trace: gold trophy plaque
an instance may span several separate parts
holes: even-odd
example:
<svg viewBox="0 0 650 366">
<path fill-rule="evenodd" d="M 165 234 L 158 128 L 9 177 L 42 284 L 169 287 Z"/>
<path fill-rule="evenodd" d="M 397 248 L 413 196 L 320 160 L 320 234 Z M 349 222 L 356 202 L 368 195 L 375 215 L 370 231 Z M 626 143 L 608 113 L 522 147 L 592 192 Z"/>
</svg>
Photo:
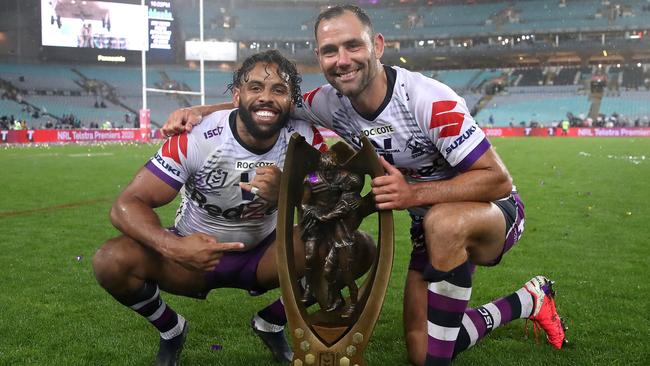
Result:
<svg viewBox="0 0 650 366">
<path fill-rule="evenodd" d="M 365 217 L 376 211 L 372 194 L 360 195 L 367 174 L 371 178 L 385 174 L 370 141 L 361 135 L 362 148 L 357 152 L 341 141 L 332 146 L 329 152 L 322 154 L 307 143 L 302 136 L 295 134 L 291 138 L 282 174 L 278 205 L 277 258 L 280 284 L 294 352 L 292 365 L 345 366 L 364 366 L 363 352 L 367 346 L 381 309 L 391 273 L 394 248 L 392 211 L 378 211 L 378 240 L 374 259 L 360 287 L 354 281 L 361 273 L 354 273 L 358 255 L 357 249 L 373 242 L 373 238 L 357 229 Z M 306 271 L 302 284 L 297 273 L 294 256 L 294 245 L 305 245 Z"/>
</svg>

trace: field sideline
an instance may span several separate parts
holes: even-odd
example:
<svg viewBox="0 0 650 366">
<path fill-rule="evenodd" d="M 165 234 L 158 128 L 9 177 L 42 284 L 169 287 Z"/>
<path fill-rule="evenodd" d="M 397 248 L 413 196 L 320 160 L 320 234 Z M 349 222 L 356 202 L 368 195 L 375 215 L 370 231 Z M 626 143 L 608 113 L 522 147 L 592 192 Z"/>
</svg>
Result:
<svg viewBox="0 0 650 366">
<path fill-rule="evenodd" d="M 546 344 L 542 335 L 537 344 L 532 333 L 524 339 L 524 321 L 520 320 L 498 329 L 483 342 L 456 359 L 455 365 L 645 365 L 650 359 L 648 312 L 650 308 L 648 277 L 650 199 L 650 138 L 510 138 L 492 140 L 510 171 L 526 205 L 526 228 L 522 241 L 509 252 L 498 267 L 476 271 L 471 304 L 475 306 L 512 292 L 533 276 L 541 273 L 556 281 L 557 303 L 561 315 L 567 319 L 569 347 L 558 352 Z M 0 145 L 0 249 L 0 365 L 145 365 L 152 364 L 159 339 L 157 333 L 146 321 L 116 302 L 96 284 L 90 261 L 96 248 L 105 240 L 118 234 L 107 219 L 111 202 L 156 149 L 158 145 L 125 145 L 12 147 Z M 191 323 L 183 358 L 184 365 L 271 365 L 270 355 L 248 327 L 251 314 L 278 297 L 278 290 L 253 298 L 240 290 L 220 289 L 212 292 L 206 302 L 163 294 L 165 300 Z M 369 365 L 407 365 L 401 322 L 402 291 L 410 250 L 407 214 L 395 212 L 396 256 L 386 301 L 366 356 Z M 176 204 L 158 210 L 166 226 L 172 223 Z M 218 344 L 224 348 L 215 352 L 210 346 Z"/>
</svg>

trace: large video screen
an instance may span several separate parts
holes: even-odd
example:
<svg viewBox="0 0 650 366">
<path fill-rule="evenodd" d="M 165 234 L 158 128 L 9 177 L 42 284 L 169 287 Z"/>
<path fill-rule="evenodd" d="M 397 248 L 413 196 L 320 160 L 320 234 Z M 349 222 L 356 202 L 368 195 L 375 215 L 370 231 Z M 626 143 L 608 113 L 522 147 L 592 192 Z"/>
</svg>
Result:
<svg viewBox="0 0 650 366">
<path fill-rule="evenodd" d="M 124 50 L 130 50 L 134 51 L 148 49 L 148 40 L 147 7 L 141 5 L 99 1 L 77 0 L 41 0 L 42 28 L 42 46 L 48 46 Z"/>
</svg>

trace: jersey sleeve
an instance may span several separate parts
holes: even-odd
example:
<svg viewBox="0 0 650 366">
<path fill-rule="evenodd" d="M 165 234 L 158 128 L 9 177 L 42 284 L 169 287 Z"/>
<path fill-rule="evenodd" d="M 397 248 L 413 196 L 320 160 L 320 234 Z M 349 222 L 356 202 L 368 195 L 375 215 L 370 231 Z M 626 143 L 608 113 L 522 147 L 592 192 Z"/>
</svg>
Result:
<svg viewBox="0 0 650 366">
<path fill-rule="evenodd" d="M 313 147 L 321 152 L 327 151 L 328 147 L 323 137 L 317 128 L 312 124 L 304 120 L 294 120 L 295 129 L 299 134 L 305 138 L 306 142 L 310 144 Z"/>
<path fill-rule="evenodd" d="M 488 150 L 491 146 L 485 135 L 471 115 L 464 100 L 449 87 L 437 81 L 419 75 L 416 79 L 409 82 L 417 84 L 416 91 L 411 99 L 412 109 L 421 128 L 426 132 L 433 143 L 450 165 L 458 171 L 465 171 Z"/>
<path fill-rule="evenodd" d="M 293 111 L 292 116 L 297 119 L 309 121 L 319 126 L 331 129 L 332 123 L 332 118 L 330 110 L 328 107 L 326 87 L 319 87 L 304 94 L 301 106 L 296 106 Z"/>
<path fill-rule="evenodd" d="M 192 158 L 196 156 L 196 139 L 184 132 L 183 134 L 170 137 L 144 166 L 155 175 L 176 190 L 180 190 L 191 174 L 192 170 L 191 166 Z"/>
</svg>

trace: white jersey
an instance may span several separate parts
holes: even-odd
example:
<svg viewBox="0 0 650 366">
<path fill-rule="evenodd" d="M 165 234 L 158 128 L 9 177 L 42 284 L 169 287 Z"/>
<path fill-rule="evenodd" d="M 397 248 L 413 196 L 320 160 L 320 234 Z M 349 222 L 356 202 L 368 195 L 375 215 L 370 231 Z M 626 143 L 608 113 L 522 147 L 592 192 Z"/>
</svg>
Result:
<svg viewBox="0 0 650 366">
<path fill-rule="evenodd" d="M 264 151 L 256 150 L 244 144 L 236 133 L 235 122 L 236 110 L 217 111 L 208 116 L 190 132 L 169 138 L 146 165 L 149 170 L 176 190 L 183 188 L 181 204 L 176 214 L 175 227 L 180 234 L 186 236 L 199 231 L 216 237 L 219 241 L 226 242 L 237 241 L 245 244 L 245 251 L 255 246 L 272 232 L 276 226 L 277 207 L 262 198 L 240 188 L 239 183 L 252 181 L 257 167 L 273 165 L 283 167 L 289 140 L 292 134 L 296 132 L 305 137 L 306 141 L 319 150 L 327 150 L 321 134 L 310 124 L 304 121 L 291 119 L 281 131 L 275 145 Z"/>
<path fill-rule="evenodd" d="M 420 74 L 397 67 L 384 66 L 388 81 L 388 92 L 382 105 L 374 116 L 363 116 L 356 111 L 347 97 L 343 96 L 329 84 L 316 89 L 304 95 L 303 106 L 296 109 L 295 116 L 299 118 L 309 120 L 334 131 L 344 140 L 356 148 L 360 148 L 359 135 L 363 133 L 372 143 L 378 154 L 382 155 L 387 161 L 402 171 L 408 181 L 430 181 L 450 178 L 467 169 L 491 147 L 485 135 L 473 119 L 466 106 L 465 101 L 446 85 Z M 426 207 L 408 209 L 413 215 L 424 215 Z"/>
</svg>

